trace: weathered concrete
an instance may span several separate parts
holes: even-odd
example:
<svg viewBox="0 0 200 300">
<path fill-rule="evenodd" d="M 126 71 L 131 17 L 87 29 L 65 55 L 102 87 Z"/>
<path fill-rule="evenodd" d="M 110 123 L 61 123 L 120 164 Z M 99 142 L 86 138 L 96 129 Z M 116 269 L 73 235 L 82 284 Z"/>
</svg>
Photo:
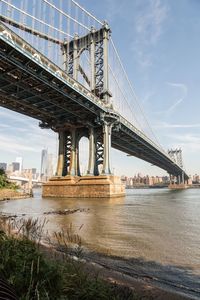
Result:
<svg viewBox="0 0 200 300">
<path fill-rule="evenodd" d="M 119 177 L 111 175 L 102 175 L 98 176 L 86 176 L 80 177 L 76 176 L 54 177 L 49 180 L 48 182 L 43 185 L 42 197 L 68 198 L 104 198 L 117 197 L 121 197 L 125 195 L 125 185 L 121 181 Z"/>
</svg>

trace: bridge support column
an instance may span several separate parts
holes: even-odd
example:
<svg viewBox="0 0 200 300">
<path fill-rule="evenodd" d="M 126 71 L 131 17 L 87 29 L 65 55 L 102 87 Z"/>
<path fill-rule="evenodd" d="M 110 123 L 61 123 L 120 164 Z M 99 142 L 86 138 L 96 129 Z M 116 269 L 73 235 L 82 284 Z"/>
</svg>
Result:
<svg viewBox="0 0 200 300">
<path fill-rule="evenodd" d="M 184 173 L 183 171 L 181 175 L 182 179 L 182 183 L 186 184 L 185 183 Z"/>
<path fill-rule="evenodd" d="M 80 176 L 79 159 L 79 139 L 80 139 L 76 128 L 73 128 L 71 131 L 71 148 L 70 163 L 68 175 L 75 176 Z"/>
<path fill-rule="evenodd" d="M 63 175 L 64 161 L 64 152 L 65 154 L 64 147 L 64 133 L 65 132 L 61 131 L 59 133 L 59 147 L 58 154 L 57 169 L 56 174 L 57 176 L 61 176 Z"/>
<path fill-rule="evenodd" d="M 107 123 L 106 120 L 103 125 L 103 132 L 104 150 L 103 165 L 102 174 L 110 175 L 111 174 L 110 165 L 110 157 L 111 139 L 111 131 L 112 125 Z"/>
<path fill-rule="evenodd" d="M 68 175 L 75 176 L 80 176 L 79 159 L 79 144 L 80 136 L 77 131 L 75 127 L 73 129 L 65 131 L 63 130 L 59 131 L 59 143 L 58 158 L 56 176 L 60 176 L 59 177 Z"/>
<path fill-rule="evenodd" d="M 96 156 L 96 148 L 94 128 L 92 127 L 90 128 L 89 129 L 89 156 L 88 167 L 87 174 L 90 175 L 95 175 Z"/>
</svg>

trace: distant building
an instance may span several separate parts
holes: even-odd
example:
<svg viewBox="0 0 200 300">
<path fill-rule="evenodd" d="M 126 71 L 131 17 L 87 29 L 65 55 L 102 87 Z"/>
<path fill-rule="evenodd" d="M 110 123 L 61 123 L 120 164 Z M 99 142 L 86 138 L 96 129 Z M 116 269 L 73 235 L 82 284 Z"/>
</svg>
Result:
<svg viewBox="0 0 200 300">
<path fill-rule="evenodd" d="M 7 163 L 2 162 L 1 164 L 0 162 L 0 169 L 6 171 L 7 167 Z"/>
<path fill-rule="evenodd" d="M 47 149 L 43 149 L 41 153 L 41 162 L 40 175 L 41 179 L 42 179 L 46 180 L 47 176 L 48 160 L 48 153 Z"/>
<path fill-rule="evenodd" d="M 50 178 L 53 176 L 53 154 L 48 154 L 47 159 L 47 177 Z"/>
<path fill-rule="evenodd" d="M 23 158 L 21 157 L 16 157 L 16 160 L 15 160 L 18 164 L 19 162 L 19 171 L 21 174 L 23 167 Z"/>
<path fill-rule="evenodd" d="M 197 174 L 196 173 L 193 177 L 192 182 L 195 184 L 199 184 L 200 182 L 200 176 Z"/>
<path fill-rule="evenodd" d="M 21 170 L 20 169 L 20 163 L 18 162 L 12 162 L 12 170 L 13 172 Z"/>
<path fill-rule="evenodd" d="M 134 187 L 141 186 L 139 187 L 146 186 L 161 185 L 165 184 L 165 185 L 169 183 L 169 177 L 167 176 L 159 177 L 161 176 L 150 176 L 148 175 L 144 176 L 140 173 L 139 173 L 133 177 L 128 177 L 124 176 L 124 180 L 126 184 L 127 187 L 132 188 L 130 187 Z"/>
<path fill-rule="evenodd" d="M 37 173 L 37 169 L 36 168 L 32 168 L 32 173 L 33 175 Z"/>
<path fill-rule="evenodd" d="M 37 169 L 35 168 L 30 169 L 32 170 L 32 177 L 33 179 L 37 179 L 37 174 L 36 176 L 37 172 Z"/>
</svg>

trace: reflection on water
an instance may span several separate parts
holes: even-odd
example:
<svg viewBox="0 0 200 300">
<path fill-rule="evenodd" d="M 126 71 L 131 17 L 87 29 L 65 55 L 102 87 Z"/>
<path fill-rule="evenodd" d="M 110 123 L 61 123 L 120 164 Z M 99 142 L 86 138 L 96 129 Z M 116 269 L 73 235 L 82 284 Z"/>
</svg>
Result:
<svg viewBox="0 0 200 300">
<path fill-rule="evenodd" d="M 41 199 L 39 190 L 35 190 L 35 198 L 26 200 L 16 200 L 4 202 L 0 202 L 0 211 L 11 213 L 24 213 L 36 216 L 42 216 L 43 212 L 54 210 L 59 210 L 81 208 L 89 210 L 68 215 L 48 215 L 49 222 L 48 229 L 52 231 L 67 227 L 67 224 L 72 223 L 82 238 L 84 243 L 88 249 L 97 251 L 103 253 L 115 255 L 128 258 L 141 258 L 147 261 L 153 261 L 165 265 L 181 266 L 192 270 L 193 274 L 200 274 L 200 189 L 191 189 L 179 191 L 174 191 L 166 189 L 154 190 L 128 190 L 127 198 L 105 199 Z"/>
</svg>

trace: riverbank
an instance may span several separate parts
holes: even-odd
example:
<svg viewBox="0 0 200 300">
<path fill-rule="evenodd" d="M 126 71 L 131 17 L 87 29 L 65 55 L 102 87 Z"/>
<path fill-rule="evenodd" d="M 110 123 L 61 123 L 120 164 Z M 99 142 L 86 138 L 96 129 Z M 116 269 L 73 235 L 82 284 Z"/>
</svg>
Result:
<svg viewBox="0 0 200 300">
<path fill-rule="evenodd" d="M 52 282 L 52 274 L 50 270 L 54 270 L 53 282 L 59 278 L 59 282 L 67 282 L 69 290 L 65 295 L 55 287 L 55 291 L 58 293 L 54 299 L 65 299 L 64 296 L 74 299 L 81 299 L 83 292 L 86 299 L 116 299 L 159 300 L 177 300 L 198 299 L 184 295 L 184 292 L 180 293 L 173 291 L 168 287 L 159 283 L 159 273 L 154 278 L 146 275 L 136 274 L 135 278 L 127 272 L 120 272 L 120 263 L 117 258 L 85 251 L 82 246 L 80 237 L 74 233 L 71 226 L 64 232 L 57 232 L 57 243 L 52 244 L 47 237 L 48 243 L 41 242 L 43 238 L 43 233 L 44 223 L 38 223 L 38 220 L 34 220 L 30 219 L 26 220 L 2 216 L 0 220 L 3 225 L 3 229 L 7 228 L 8 235 L 3 237 L 3 241 L 7 240 L 7 245 L 1 249 L 2 245 L 1 235 L 0 238 L 0 247 L 1 253 L 6 253 L 7 258 L 12 261 L 12 270 L 8 272 L 12 278 L 23 276 L 19 271 L 19 264 L 30 264 L 30 261 L 17 261 L 17 257 L 21 257 L 17 249 L 23 252 L 23 258 L 29 257 L 29 252 L 33 253 L 30 259 L 35 261 L 37 266 L 39 256 L 41 272 L 45 271 L 45 280 Z M 39 287 L 40 284 L 32 274 L 32 279 Z M 44 274 L 38 274 L 42 282 Z M 66 290 L 66 286 L 63 285 L 58 288 Z M 129 267 L 134 271 L 134 267 L 130 263 Z M 13 275 L 16 266 L 18 272 Z M 7 250 L 12 252 L 11 258 Z M 28 291 L 31 295 L 36 291 Z M 26 284 L 24 288 L 24 294 L 26 291 Z M 18 286 L 14 287 L 18 292 Z M 15 280 L 21 285 L 18 279 Z M 51 267 L 49 271 L 47 265 Z M 28 288 L 29 281 L 26 282 Z M 119 267 L 117 272 L 116 265 Z M 35 286 L 33 283 L 33 290 Z"/>
<path fill-rule="evenodd" d="M 8 200 L 23 199 L 31 197 L 31 194 L 29 193 L 20 192 L 14 189 L 5 188 L 1 188 L 3 189 L 0 189 L 0 201 Z"/>
<path fill-rule="evenodd" d="M 199 217 L 200 211 L 200 189 L 188 189 L 176 192 L 168 189 L 128 190 L 126 198 L 112 200 L 100 199 L 72 199 L 43 199 L 38 188 L 34 193 L 34 198 L 0 202 L 0 211 L 4 214 L 16 219 L 33 217 L 41 221 L 45 219 L 49 220 L 44 229 L 49 232 L 51 242 L 55 232 L 68 231 L 69 224 L 73 224 L 73 230 L 81 236 L 84 259 L 88 265 L 97 266 L 102 270 L 106 270 L 112 274 L 119 272 L 125 279 L 125 284 L 128 278 L 144 283 L 149 286 L 158 287 L 163 291 L 167 290 L 176 293 L 184 294 L 194 299 L 200 299 L 200 278 L 199 257 L 200 229 L 200 221 Z"/>
</svg>

